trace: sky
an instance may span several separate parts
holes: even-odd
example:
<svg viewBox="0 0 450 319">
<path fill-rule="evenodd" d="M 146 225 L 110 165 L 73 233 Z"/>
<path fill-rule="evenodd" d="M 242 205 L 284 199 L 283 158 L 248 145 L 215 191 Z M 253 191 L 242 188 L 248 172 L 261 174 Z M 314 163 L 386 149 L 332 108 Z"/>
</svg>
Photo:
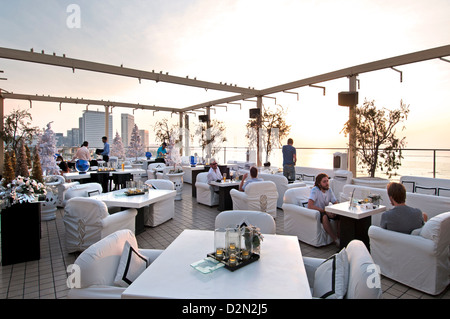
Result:
<svg viewBox="0 0 450 319">
<path fill-rule="evenodd" d="M 450 0 L 398 0 L 394 1 L 372 0 L 238 0 L 218 1 L 196 0 L 131 0 L 127 1 L 109 0 L 24 0 L 12 1 L 0 0 L 0 47 L 52 54 L 148 71 L 167 72 L 171 75 L 194 78 L 211 82 L 224 82 L 262 89 L 369 62 L 450 44 Z M 78 70 L 0 59 L 0 76 L 8 79 L 0 82 L 0 88 L 14 93 L 86 98 L 172 107 L 184 107 L 236 94 L 167 84 Z M 377 107 L 398 108 L 401 100 L 411 107 L 404 131 L 398 126 L 398 136 L 406 136 L 407 148 L 449 148 L 450 88 L 450 63 L 438 59 L 398 67 L 403 73 L 403 83 L 398 72 L 388 69 L 359 75 L 359 101 L 374 100 Z M 279 93 L 263 99 L 264 107 L 273 109 L 280 105 L 287 110 L 286 122 L 292 126 L 290 134 L 296 147 L 346 147 L 348 140 L 341 131 L 348 118 L 348 108 L 338 105 L 338 92 L 349 90 L 349 81 L 345 78 L 318 84 L 326 88 L 324 97 L 322 88 L 304 87 L 292 90 L 298 94 Z M 78 126 L 78 119 L 87 106 L 67 104 L 52 103 L 32 102 L 7 99 L 5 103 L 5 115 L 18 108 L 30 110 L 35 125 L 43 128 L 52 121 L 52 130 L 66 134 L 67 130 Z M 240 106 L 217 107 L 211 117 L 225 122 L 228 146 L 248 146 L 244 137 L 249 108 L 257 107 L 255 102 L 243 101 Z M 120 131 L 120 113 L 133 113 L 139 129 L 149 130 L 151 143 L 155 142 L 153 124 L 164 118 L 175 124 L 179 117 L 171 113 L 113 108 L 113 132 Z M 191 114 L 191 131 L 198 123 L 198 118 Z M 88 106 L 89 110 L 105 111 L 103 107 Z M 73 12 L 71 5 L 79 9 Z"/>
</svg>

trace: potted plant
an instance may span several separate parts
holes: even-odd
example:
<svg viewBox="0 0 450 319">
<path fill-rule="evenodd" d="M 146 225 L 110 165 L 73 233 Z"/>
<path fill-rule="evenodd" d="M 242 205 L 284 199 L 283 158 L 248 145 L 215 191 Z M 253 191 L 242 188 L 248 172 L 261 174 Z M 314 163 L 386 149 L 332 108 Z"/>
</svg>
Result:
<svg viewBox="0 0 450 319">
<path fill-rule="evenodd" d="M 0 191 L 1 211 L 1 236 L 2 258 L 2 265 L 7 265 L 22 262 L 40 259 L 40 239 L 41 231 L 40 227 L 41 215 L 41 205 L 37 200 L 41 195 L 45 200 L 46 190 L 45 185 L 33 179 L 20 176 L 5 185 L 3 179 Z"/>
</svg>

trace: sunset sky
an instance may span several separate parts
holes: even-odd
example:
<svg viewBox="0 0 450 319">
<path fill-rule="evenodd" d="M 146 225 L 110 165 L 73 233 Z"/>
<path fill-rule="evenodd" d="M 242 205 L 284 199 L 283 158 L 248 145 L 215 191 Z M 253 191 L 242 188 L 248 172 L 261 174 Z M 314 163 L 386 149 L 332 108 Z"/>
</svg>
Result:
<svg viewBox="0 0 450 319">
<path fill-rule="evenodd" d="M 0 6 L 0 47 L 47 53 L 74 58 L 149 71 L 163 71 L 172 75 L 214 82 L 223 82 L 262 89 L 364 63 L 450 44 L 450 0 L 404 0 L 388 1 L 352 0 L 341 1 L 331 0 L 236 0 L 218 1 L 196 0 L 132 0 L 128 1 L 94 0 L 77 1 L 35 0 L 3 1 Z M 75 97 L 173 107 L 184 107 L 235 94 L 146 81 L 96 73 L 0 59 L 0 69 L 7 81 L 0 81 L 0 88 L 15 93 Z M 372 100 L 380 107 L 397 108 L 401 100 L 410 106 L 410 115 L 400 135 L 407 135 L 407 148 L 450 148 L 448 137 L 450 133 L 450 63 L 438 59 L 399 67 L 403 74 L 403 83 L 396 71 L 389 69 L 359 75 L 361 104 L 365 99 Z M 264 107 L 274 108 L 278 103 L 288 110 L 287 118 L 296 147 L 345 147 L 348 139 L 340 132 L 348 118 L 348 109 L 337 105 L 338 92 L 349 90 L 348 78 L 320 83 L 326 88 L 326 96 L 319 88 L 307 87 L 292 90 L 299 93 L 299 102 L 294 94 L 279 93 L 263 99 Z M 59 104 L 33 102 L 31 110 L 29 101 L 5 100 L 5 115 L 18 108 L 29 109 L 36 125 L 43 127 L 53 120 L 52 130 L 66 134 L 67 130 L 78 126 L 78 119 L 87 106 L 63 104 L 60 112 Z M 212 111 L 212 118 L 223 120 L 227 128 L 228 146 L 247 146 L 244 127 L 248 119 L 248 109 L 255 107 L 256 103 L 247 101 Z M 175 124 L 179 117 L 169 113 L 135 110 L 134 115 L 138 128 L 150 130 L 150 142 L 154 143 L 153 125 L 157 119 L 168 118 Z M 114 130 L 120 132 L 120 113 L 132 113 L 131 109 L 113 108 Z M 72 11 L 67 9 L 73 3 L 80 9 L 79 25 L 70 25 Z M 90 106 L 90 110 L 105 111 L 102 107 Z M 192 128 L 199 120 L 191 115 Z"/>
</svg>

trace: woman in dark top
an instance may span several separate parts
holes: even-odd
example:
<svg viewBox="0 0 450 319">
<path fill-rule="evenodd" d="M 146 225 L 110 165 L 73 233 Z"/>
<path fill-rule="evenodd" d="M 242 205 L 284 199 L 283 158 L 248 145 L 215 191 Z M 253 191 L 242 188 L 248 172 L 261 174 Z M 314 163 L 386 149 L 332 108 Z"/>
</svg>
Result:
<svg viewBox="0 0 450 319">
<path fill-rule="evenodd" d="M 61 175 L 65 174 L 63 173 L 69 173 L 70 171 L 67 162 L 66 163 L 62 157 L 63 156 L 58 156 L 56 160 L 61 170 Z"/>
</svg>

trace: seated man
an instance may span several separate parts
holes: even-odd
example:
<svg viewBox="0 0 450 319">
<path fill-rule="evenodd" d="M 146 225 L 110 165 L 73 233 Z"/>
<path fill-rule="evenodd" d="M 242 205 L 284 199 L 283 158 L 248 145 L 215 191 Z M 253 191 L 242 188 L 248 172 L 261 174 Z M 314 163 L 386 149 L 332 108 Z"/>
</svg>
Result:
<svg viewBox="0 0 450 319">
<path fill-rule="evenodd" d="M 207 178 L 207 182 L 208 184 L 214 181 L 221 180 L 222 178 L 222 174 L 215 159 L 211 159 L 210 168 L 208 172 Z M 217 186 L 213 186 L 214 191 L 217 192 L 219 191 L 219 187 Z"/>
<path fill-rule="evenodd" d="M 394 182 L 392 182 L 387 185 L 387 191 L 390 201 L 394 208 L 383 213 L 381 217 L 380 225 L 382 228 L 403 233 L 410 234 L 415 229 L 422 227 L 425 221 L 427 221 L 427 215 L 420 210 L 406 205 L 405 203 L 406 199 L 406 190 L 403 184 Z"/>
<path fill-rule="evenodd" d="M 311 190 L 310 196 L 308 200 L 308 208 L 319 211 L 321 215 L 321 222 L 325 231 L 330 235 L 334 242 L 337 247 L 341 246 L 340 245 L 339 238 L 339 216 L 335 214 L 329 212 L 325 212 L 325 207 L 329 205 L 330 202 L 334 204 L 338 202 L 333 192 L 329 187 L 329 178 L 327 174 L 321 173 L 316 176 L 315 185 Z M 335 220 L 337 225 L 337 234 L 335 234 L 330 223 L 330 219 Z"/>
<path fill-rule="evenodd" d="M 263 180 L 264 179 L 256 177 L 258 176 L 258 170 L 256 167 L 252 166 L 250 169 L 250 174 L 251 178 L 247 179 L 248 175 L 248 173 L 246 173 L 244 174 L 239 186 L 239 191 L 245 191 L 245 187 L 250 183 L 254 182 L 263 181 Z"/>
</svg>

